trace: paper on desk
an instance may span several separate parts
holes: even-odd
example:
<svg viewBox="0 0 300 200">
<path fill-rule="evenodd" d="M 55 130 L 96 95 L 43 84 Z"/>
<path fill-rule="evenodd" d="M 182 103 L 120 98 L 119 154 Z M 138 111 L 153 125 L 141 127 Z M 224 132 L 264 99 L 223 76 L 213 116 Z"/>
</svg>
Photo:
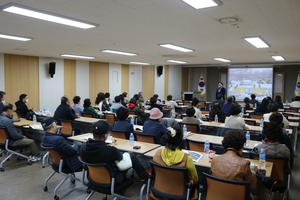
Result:
<svg viewBox="0 0 300 200">
<path fill-rule="evenodd" d="M 91 135 L 87 136 L 81 137 L 81 139 L 86 140 L 90 139 L 89 138 L 93 139 L 93 135 Z"/>
<path fill-rule="evenodd" d="M 42 128 L 42 125 L 31 125 L 29 126 L 33 129 L 38 129 Z"/>
</svg>

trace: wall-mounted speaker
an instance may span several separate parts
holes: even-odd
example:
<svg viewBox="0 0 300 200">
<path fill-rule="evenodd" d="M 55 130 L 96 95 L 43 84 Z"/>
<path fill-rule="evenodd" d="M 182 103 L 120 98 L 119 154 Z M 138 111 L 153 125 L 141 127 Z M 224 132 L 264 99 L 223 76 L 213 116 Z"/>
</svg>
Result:
<svg viewBox="0 0 300 200">
<path fill-rule="evenodd" d="M 157 66 L 157 72 L 158 76 L 161 76 L 163 73 L 163 66 Z"/>
<path fill-rule="evenodd" d="M 52 79 L 54 74 L 55 74 L 55 71 L 56 63 L 54 62 L 50 62 L 49 65 L 49 73 L 51 76 Z"/>
</svg>

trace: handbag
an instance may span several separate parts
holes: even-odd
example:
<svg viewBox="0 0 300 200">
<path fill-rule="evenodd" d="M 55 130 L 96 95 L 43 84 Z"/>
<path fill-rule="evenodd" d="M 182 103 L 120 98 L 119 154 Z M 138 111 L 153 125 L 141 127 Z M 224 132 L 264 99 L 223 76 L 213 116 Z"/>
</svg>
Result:
<svg viewBox="0 0 300 200">
<path fill-rule="evenodd" d="M 273 181 L 268 181 L 267 183 L 266 181 L 265 187 L 263 193 L 263 200 L 277 200 L 282 199 L 283 193 L 285 191 L 286 187 L 282 185 L 278 184 L 278 182 L 277 181 L 271 182 Z"/>
<path fill-rule="evenodd" d="M 123 152 L 123 159 L 120 161 L 115 161 L 116 165 L 119 170 L 120 171 L 124 171 L 132 167 L 132 163 L 131 158 L 129 154 L 130 153 L 125 152 L 124 154 Z"/>
</svg>

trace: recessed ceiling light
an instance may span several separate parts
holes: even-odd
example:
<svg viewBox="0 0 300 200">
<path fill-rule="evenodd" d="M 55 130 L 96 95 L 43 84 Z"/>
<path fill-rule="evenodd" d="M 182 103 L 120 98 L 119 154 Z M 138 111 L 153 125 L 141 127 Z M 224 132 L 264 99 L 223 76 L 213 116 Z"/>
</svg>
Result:
<svg viewBox="0 0 300 200">
<path fill-rule="evenodd" d="M 224 24 L 229 23 L 233 23 L 238 21 L 238 18 L 234 17 L 227 17 L 219 19 L 219 22 Z"/>
<path fill-rule="evenodd" d="M 94 59 L 97 57 L 85 56 L 76 55 L 66 54 L 62 54 L 59 56 L 68 57 L 78 58 L 89 59 Z"/>
<path fill-rule="evenodd" d="M 131 64 L 144 65 L 150 65 L 150 63 L 138 62 L 128 62 Z"/>
<path fill-rule="evenodd" d="M 271 46 L 269 45 L 264 41 L 263 40 L 261 37 L 244 37 L 246 38 L 242 38 L 257 48 L 268 48 Z"/>
<path fill-rule="evenodd" d="M 93 28 L 97 26 L 98 25 L 94 24 L 75 19 L 72 19 L 72 18 L 59 15 L 44 11 L 39 10 L 21 5 L 20 5 L 13 3 L 9 3 L 5 5 L 0 7 L 2 11 L 8 12 L 25 16 L 43 20 L 58 23 L 75 27 L 84 29 Z"/>
<path fill-rule="evenodd" d="M 195 51 L 187 48 L 186 48 L 171 44 L 160 44 L 158 45 L 163 47 L 172 49 L 184 52 L 191 52 Z"/>
<path fill-rule="evenodd" d="M 271 56 L 274 60 L 278 61 L 282 61 L 286 59 L 285 58 L 281 56 Z"/>
<path fill-rule="evenodd" d="M 188 63 L 189 62 L 175 60 L 167 60 L 167 62 L 179 63 L 184 64 Z"/>
<path fill-rule="evenodd" d="M 214 58 L 212 59 L 224 62 L 233 62 L 231 60 L 223 58 Z"/>
<path fill-rule="evenodd" d="M 0 34 L 0 38 L 8 39 L 22 41 L 26 41 L 33 40 L 31 38 L 27 38 L 23 37 L 15 36 L 3 34 Z"/>
<path fill-rule="evenodd" d="M 218 0 L 182 0 L 185 2 L 196 9 L 200 9 L 205 8 L 218 6 L 222 5 L 222 2 Z"/>
<path fill-rule="evenodd" d="M 135 56 L 139 54 L 126 52 L 111 50 L 101 50 L 102 52 L 109 53 L 118 54 L 130 56 Z"/>
</svg>

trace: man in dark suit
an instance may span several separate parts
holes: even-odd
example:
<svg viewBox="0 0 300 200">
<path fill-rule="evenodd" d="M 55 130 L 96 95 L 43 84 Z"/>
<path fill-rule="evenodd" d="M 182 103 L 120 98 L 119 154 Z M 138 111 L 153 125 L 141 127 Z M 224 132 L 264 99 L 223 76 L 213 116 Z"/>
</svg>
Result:
<svg viewBox="0 0 300 200">
<path fill-rule="evenodd" d="M 223 83 L 221 82 L 218 83 L 218 88 L 216 90 L 216 100 L 219 94 L 221 94 L 224 98 L 225 96 L 226 90 L 223 86 Z"/>
</svg>

